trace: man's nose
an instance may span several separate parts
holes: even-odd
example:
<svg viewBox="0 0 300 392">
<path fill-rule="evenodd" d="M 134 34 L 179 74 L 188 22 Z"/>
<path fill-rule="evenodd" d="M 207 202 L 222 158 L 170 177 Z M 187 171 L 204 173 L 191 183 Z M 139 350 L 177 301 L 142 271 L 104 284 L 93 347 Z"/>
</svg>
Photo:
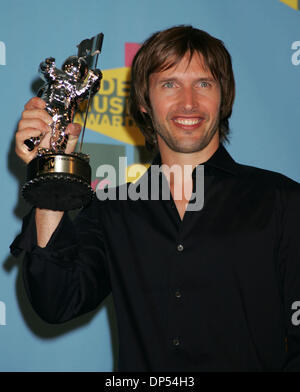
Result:
<svg viewBox="0 0 300 392">
<path fill-rule="evenodd" d="M 198 104 L 197 98 L 197 94 L 195 90 L 191 87 L 186 87 L 182 89 L 181 94 L 181 98 L 180 96 L 181 101 L 181 105 L 183 109 L 187 111 L 191 111 L 197 108 Z"/>
</svg>

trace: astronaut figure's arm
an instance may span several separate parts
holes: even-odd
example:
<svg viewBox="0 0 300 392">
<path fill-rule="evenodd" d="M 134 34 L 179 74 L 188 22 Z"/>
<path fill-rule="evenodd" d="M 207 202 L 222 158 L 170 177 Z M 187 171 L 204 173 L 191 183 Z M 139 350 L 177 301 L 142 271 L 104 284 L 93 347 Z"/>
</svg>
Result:
<svg viewBox="0 0 300 392">
<path fill-rule="evenodd" d="M 55 58 L 49 57 L 51 58 L 46 58 L 45 61 L 41 62 L 39 68 L 39 73 L 40 73 L 43 80 L 47 83 L 52 83 L 57 79 L 58 75 L 57 71 L 55 64 Z"/>
<path fill-rule="evenodd" d="M 100 70 L 98 69 L 94 69 L 96 70 L 90 70 L 87 77 L 83 83 L 79 85 L 79 87 L 76 92 L 76 95 L 81 98 L 84 99 L 88 97 L 90 91 L 91 91 L 91 95 L 93 95 L 98 91 L 100 87 L 100 83 L 102 78 L 102 74 Z"/>
</svg>

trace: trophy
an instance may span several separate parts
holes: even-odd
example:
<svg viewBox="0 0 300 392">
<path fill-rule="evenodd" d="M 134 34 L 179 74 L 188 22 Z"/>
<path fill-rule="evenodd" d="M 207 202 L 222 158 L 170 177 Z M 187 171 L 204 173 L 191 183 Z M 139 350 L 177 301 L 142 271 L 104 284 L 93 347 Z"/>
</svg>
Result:
<svg viewBox="0 0 300 392">
<path fill-rule="evenodd" d="M 54 58 L 50 57 L 40 64 L 39 72 L 45 83 L 37 93 L 46 103 L 46 110 L 52 118 L 50 142 L 48 148 L 38 148 L 36 157 L 28 164 L 26 182 L 22 189 L 23 198 L 36 207 L 47 209 L 65 211 L 79 208 L 88 204 L 94 196 L 94 192 L 91 186 L 91 169 L 89 163 L 89 156 L 81 152 L 83 138 L 90 101 L 99 89 L 102 76 L 101 71 L 96 68 L 98 57 L 102 47 L 103 34 L 101 33 L 92 38 L 84 40 L 78 45 L 78 55 L 68 57 L 63 64 L 61 70 L 56 67 Z M 85 118 L 79 152 L 74 152 L 70 154 L 65 153 L 68 137 L 66 133 L 66 128 L 72 122 L 79 104 L 87 100 Z M 25 141 L 27 148 L 32 150 L 41 143 L 41 137 L 32 137 Z"/>
</svg>

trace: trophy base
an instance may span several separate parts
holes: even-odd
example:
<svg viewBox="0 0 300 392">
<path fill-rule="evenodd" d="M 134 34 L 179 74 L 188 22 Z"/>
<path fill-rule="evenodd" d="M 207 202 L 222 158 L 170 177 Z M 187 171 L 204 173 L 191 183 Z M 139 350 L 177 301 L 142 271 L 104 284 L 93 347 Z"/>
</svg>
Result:
<svg viewBox="0 0 300 392">
<path fill-rule="evenodd" d="M 94 192 L 91 186 L 91 169 L 88 162 L 88 156 L 81 154 L 76 154 L 49 153 L 38 156 L 29 163 L 27 169 L 27 181 L 23 187 L 22 192 L 24 199 L 34 206 L 40 208 L 61 211 L 66 211 L 80 208 L 88 204 L 94 196 Z"/>
</svg>

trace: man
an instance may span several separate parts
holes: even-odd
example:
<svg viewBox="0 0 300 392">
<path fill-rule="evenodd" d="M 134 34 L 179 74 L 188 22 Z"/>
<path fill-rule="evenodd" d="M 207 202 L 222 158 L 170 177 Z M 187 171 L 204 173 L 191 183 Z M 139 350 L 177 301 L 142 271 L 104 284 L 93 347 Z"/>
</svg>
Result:
<svg viewBox="0 0 300 392">
<path fill-rule="evenodd" d="M 221 41 L 191 26 L 178 26 L 156 33 L 147 40 L 136 55 L 132 66 L 131 113 L 144 134 L 148 145 L 158 152 L 153 164 L 193 168 L 193 174 L 177 183 L 175 177 L 160 175 L 161 185 L 167 181 L 170 200 L 164 200 L 161 191 L 158 200 L 95 200 L 77 216 L 73 223 L 63 212 L 34 209 L 24 220 L 22 232 L 10 247 L 15 255 L 25 249 L 24 278 L 26 290 L 33 307 L 44 320 L 53 323 L 61 323 L 95 308 L 112 290 L 119 329 L 119 371 L 265 371 L 300 370 L 300 335 L 296 310 L 300 300 L 300 248 L 298 244 L 299 199 L 300 189 L 297 183 L 279 174 L 238 164 L 229 155 L 222 144 L 228 137 L 228 123 L 234 99 L 234 82 L 230 56 Z M 42 142 L 46 145 L 51 119 L 44 110 L 44 102 L 35 97 L 26 104 L 16 137 L 16 153 L 27 163 L 36 155 L 27 151 L 24 142 L 29 136 L 46 135 Z M 190 197 L 197 186 L 195 173 L 202 163 L 205 171 L 204 207 L 197 211 L 188 210 Z M 68 130 L 70 134 L 67 152 L 73 151 L 81 128 L 72 123 Z M 189 189 L 180 200 L 174 196 L 178 187 Z M 152 182 L 148 180 L 150 195 Z"/>
</svg>

